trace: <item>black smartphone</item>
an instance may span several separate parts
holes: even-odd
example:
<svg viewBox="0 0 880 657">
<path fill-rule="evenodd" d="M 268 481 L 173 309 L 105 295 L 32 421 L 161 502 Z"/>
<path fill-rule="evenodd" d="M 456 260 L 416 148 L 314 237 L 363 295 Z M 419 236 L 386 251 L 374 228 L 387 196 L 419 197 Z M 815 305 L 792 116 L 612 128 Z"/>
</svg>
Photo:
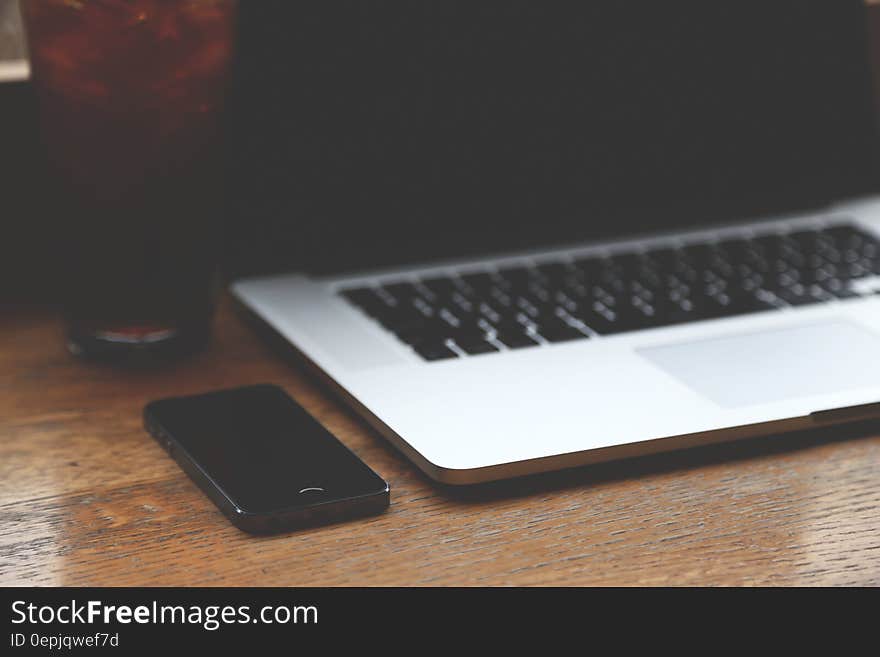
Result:
<svg viewBox="0 0 880 657">
<path fill-rule="evenodd" d="M 299 527 L 337 521 L 381 512 L 389 506 L 389 485 L 280 388 L 273 385 L 256 385 L 192 396 L 165 399 L 149 403 L 144 410 L 145 427 L 230 520 L 237 527 L 249 533 L 274 533 Z"/>
</svg>

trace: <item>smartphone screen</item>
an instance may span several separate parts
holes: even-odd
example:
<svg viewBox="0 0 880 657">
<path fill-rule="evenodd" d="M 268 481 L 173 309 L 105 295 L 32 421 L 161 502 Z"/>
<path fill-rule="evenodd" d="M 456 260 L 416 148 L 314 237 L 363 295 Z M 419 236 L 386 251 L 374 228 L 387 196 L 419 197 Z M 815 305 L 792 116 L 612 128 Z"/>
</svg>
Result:
<svg viewBox="0 0 880 657">
<path fill-rule="evenodd" d="M 341 502 L 384 495 L 387 507 L 388 488 L 386 483 L 281 389 L 271 385 L 259 385 L 189 397 L 166 399 L 149 404 L 145 410 L 146 427 L 159 439 L 198 484 L 214 497 L 219 492 L 234 506 L 238 514 L 269 516 L 332 503 L 342 513 Z M 295 520 L 295 513 L 286 519 Z"/>
</svg>

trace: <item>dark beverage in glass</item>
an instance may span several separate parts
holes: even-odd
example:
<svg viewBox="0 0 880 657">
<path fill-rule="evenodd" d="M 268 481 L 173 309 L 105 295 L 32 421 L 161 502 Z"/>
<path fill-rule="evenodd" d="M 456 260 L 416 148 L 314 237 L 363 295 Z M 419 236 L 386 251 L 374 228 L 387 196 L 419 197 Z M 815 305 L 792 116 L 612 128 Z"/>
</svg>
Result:
<svg viewBox="0 0 880 657">
<path fill-rule="evenodd" d="M 234 41 L 236 0 L 21 0 L 27 30 L 33 79 L 38 95 L 42 136 L 50 168 L 46 187 L 64 237 L 64 302 L 70 348 L 75 353 L 112 358 L 137 353 L 160 355 L 192 350 L 206 341 L 213 307 L 222 207 L 220 118 Z"/>
</svg>

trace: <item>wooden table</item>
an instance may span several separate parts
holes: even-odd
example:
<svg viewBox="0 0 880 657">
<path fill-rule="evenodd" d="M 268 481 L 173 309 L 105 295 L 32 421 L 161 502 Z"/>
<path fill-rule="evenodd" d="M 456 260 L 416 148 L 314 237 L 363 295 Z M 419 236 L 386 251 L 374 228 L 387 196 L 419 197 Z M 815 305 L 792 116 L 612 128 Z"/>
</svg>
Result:
<svg viewBox="0 0 880 657">
<path fill-rule="evenodd" d="M 65 352 L 59 320 L 47 310 L 5 310 L 0 340 L 0 585 L 702 585 L 707 584 L 880 585 L 880 424 L 780 437 L 522 480 L 465 491 L 438 487 L 424 477 L 337 401 L 315 385 L 313 378 L 268 345 L 224 300 L 220 308 L 214 339 L 207 350 L 187 361 L 153 371 L 124 371 L 80 361 Z M 280 383 L 391 484 L 392 504 L 384 516 L 273 537 L 255 538 L 235 530 L 142 429 L 140 410 L 149 399 L 258 382 Z"/>
<path fill-rule="evenodd" d="M 428 481 L 303 371 L 268 347 L 233 311 L 228 300 L 221 307 L 211 348 L 188 361 L 158 371 L 122 371 L 78 361 L 64 350 L 59 320 L 47 310 L 0 310 L 0 584 L 77 585 L 603 585 L 880 584 L 880 424 L 766 439 L 545 476 L 466 491 L 442 488 Z M 149 399 L 258 382 L 278 382 L 392 484 L 390 511 L 376 518 L 267 538 L 253 538 L 234 529 L 141 428 L 141 408 Z M 19 254 L 21 241 L 13 241 L 11 274 L 31 263 L 44 266 L 38 253 Z M 875 62 L 880 60 L 880 7 L 871 8 Z"/>
</svg>

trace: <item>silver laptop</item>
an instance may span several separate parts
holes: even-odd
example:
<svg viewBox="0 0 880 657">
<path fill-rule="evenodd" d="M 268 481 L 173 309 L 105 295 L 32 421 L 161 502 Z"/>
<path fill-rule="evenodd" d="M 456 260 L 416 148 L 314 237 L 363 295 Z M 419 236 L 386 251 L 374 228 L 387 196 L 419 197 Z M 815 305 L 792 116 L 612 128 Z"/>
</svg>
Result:
<svg viewBox="0 0 880 657">
<path fill-rule="evenodd" d="M 668 3 L 425 0 L 374 4 L 345 19 L 338 2 L 298 5 L 285 20 L 245 20 L 241 53 L 247 75 L 234 109 L 241 124 L 238 210 L 249 222 L 237 241 L 245 273 L 231 286 L 236 297 L 297 349 L 380 432 L 430 477 L 448 484 L 466 484 L 818 426 L 880 415 L 880 195 L 864 10 L 859 0 Z"/>
</svg>

